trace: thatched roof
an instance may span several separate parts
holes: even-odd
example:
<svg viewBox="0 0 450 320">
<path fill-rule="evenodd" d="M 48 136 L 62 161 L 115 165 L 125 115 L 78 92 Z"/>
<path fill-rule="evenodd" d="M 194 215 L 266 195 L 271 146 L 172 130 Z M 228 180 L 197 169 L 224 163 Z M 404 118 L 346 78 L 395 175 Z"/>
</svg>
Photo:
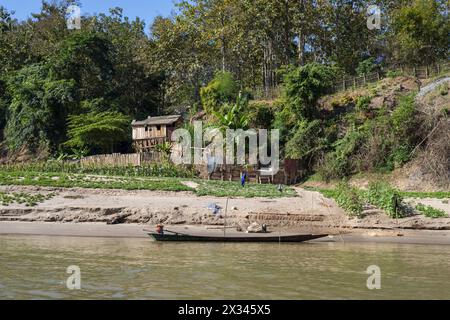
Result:
<svg viewBox="0 0 450 320">
<path fill-rule="evenodd" d="M 169 116 L 149 117 L 143 121 L 139 121 L 133 120 L 132 125 L 133 126 L 145 126 L 152 125 L 150 126 L 157 125 L 171 125 L 181 120 L 181 115 L 169 115 Z"/>
</svg>

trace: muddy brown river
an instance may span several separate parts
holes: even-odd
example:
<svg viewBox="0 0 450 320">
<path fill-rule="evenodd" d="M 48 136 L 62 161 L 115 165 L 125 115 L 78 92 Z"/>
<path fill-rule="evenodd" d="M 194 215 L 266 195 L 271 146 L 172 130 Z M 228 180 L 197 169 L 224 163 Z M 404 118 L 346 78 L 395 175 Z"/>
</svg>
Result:
<svg viewBox="0 0 450 320">
<path fill-rule="evenodd" d="M 7 299 L 450 299 L 450 246 L 428 245 L 354 243 L 252 244 L 157 243 L 147 239 L 126 239 L 26 236 L 0 236 L 0 299 Z M 369 265 L 379 267 L 380 274 L 366 274 Z M 371 288 L 379 280 L 380 289 L 368 290 L 368 277 Z M 80 290 L 74 285 L 79 279 Z M 73 271 L 73 267 L 78 268 L 79 274 Z"/>
</svg>

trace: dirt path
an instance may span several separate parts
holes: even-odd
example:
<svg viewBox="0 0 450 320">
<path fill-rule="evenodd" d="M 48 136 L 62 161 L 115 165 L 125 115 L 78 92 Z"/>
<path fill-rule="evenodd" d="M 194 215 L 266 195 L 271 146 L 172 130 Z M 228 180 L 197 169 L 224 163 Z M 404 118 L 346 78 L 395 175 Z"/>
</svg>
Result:
<svg viewBox="0 0 450 320">
<path fill-rule="evenodd" d="M 450 82 L 450 77 L 446 77 L 441 79 L 440 79 L 429 84 L 420 89 L 419 93 L 417 94 L 417 98 L 419 98 L 425 96 L 425 95 L 439 87 L 440 85 L 446 82 Z"/>
</svg>

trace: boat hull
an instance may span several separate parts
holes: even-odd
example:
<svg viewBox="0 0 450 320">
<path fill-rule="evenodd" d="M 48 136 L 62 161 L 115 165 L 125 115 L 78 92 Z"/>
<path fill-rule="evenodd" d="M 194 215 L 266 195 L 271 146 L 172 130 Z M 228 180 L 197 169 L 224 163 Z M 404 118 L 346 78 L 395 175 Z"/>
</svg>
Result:
<svg viewBox="0 0 450 320">
<path fill-rule="evenodd" d="M 197 235 L 175 234 L 168 234 L 166 233 L 163 235 L 156 233 L 147 233 L 156 241 L 179 242 L 251 242 L 255 243 L 266 242 L 278 243 L 281 242 L 303 242 L 321 238 L 328 236 L 329 235 L 323 234 L 315 235 L 311 234 L 291 235 L 283 235 L 279 236 L 271 235 L 260 234 L 256 235 L 248 234 L 241 236 L 213 236 Z"/>
</svg>

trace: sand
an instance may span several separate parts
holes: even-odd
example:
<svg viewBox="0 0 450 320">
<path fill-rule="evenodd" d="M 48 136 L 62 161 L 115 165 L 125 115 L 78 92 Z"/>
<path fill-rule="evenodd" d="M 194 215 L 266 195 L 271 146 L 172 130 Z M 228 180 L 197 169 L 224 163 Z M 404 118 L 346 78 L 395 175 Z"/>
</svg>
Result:
<svg viewBox="0 0 450 320">
<path fill-rule="evenodd" d="M 134 191 L 73 188 L 69 189 L 13 186 L 2 186 L 0 192 L 55 193 L 54 197 L 33 207 L 15 203 L 8 206 L 0 206 L 0 222 L 35 222 L 85 224 L 99 223 L 103 225 L 110 224 L 114 225 L 123 224 L 149 225 L 153 226 L 159 223 L 171 226 L 196 225 L 205 226 L 222 226 L 225 222 L 225 209 L 226 199 L 219 197 L 201 197 L 189 192 L 160 192 L 140 190 Z M 272 199 L 264 198 L 229 198 L 225 224 L 246 229 L 252 222 L 265 223 L 271 228 L 287 232 L 301 230 L 332 233 L 360 230 L 450 230 L 450 218 L 431 219 L 418 214 L 402 219 L 391 219 L 384 212 L 372 207 L 366 207 L 364 218 L 351 218 L 331 199 L 325 198 L 320 193 L 296 188 L 298 196 Z M 418 202 L 441 209 L 450 214 L 450 206 L 448 202 L 440 199 L 406 199 L 413 204 Z M 222 208 L 216 215 L 207 207 L 213 204 Z M 107 228 L 105 232 L 110 233 L 113 229 Z"/>
<path fill-rule="evenodd" d="M 0 235 L 25 235 L 79 237 L 97 237 L 120 238 L 147 238 L 151 241 L 144 229 L 152 229 L 155 227 L 135 224 L 107 225 L 100 223 L 84 223 L 80 224 L 70 223 L 20 222 L 0 222 Z M 314 240 L 311 242 L 330 243 L 387 243 L 410 244 L 421 244 L 450 245 L 450 231 L 404 230 L 386 231 L 388 230 L 356 230 L 346 233 L 338 233 L 334 230 L 335 234 L 330 234 L 330 236 L 325 238 Z M 187 225 L 183 226 L 171 226 L 170 230 L 182 232 L 197 232 L 206 231 L 211 226 L 194 226 Z M 308 233 L 312 230 L 298 230 L 298 233 Z"/>
</svg>

